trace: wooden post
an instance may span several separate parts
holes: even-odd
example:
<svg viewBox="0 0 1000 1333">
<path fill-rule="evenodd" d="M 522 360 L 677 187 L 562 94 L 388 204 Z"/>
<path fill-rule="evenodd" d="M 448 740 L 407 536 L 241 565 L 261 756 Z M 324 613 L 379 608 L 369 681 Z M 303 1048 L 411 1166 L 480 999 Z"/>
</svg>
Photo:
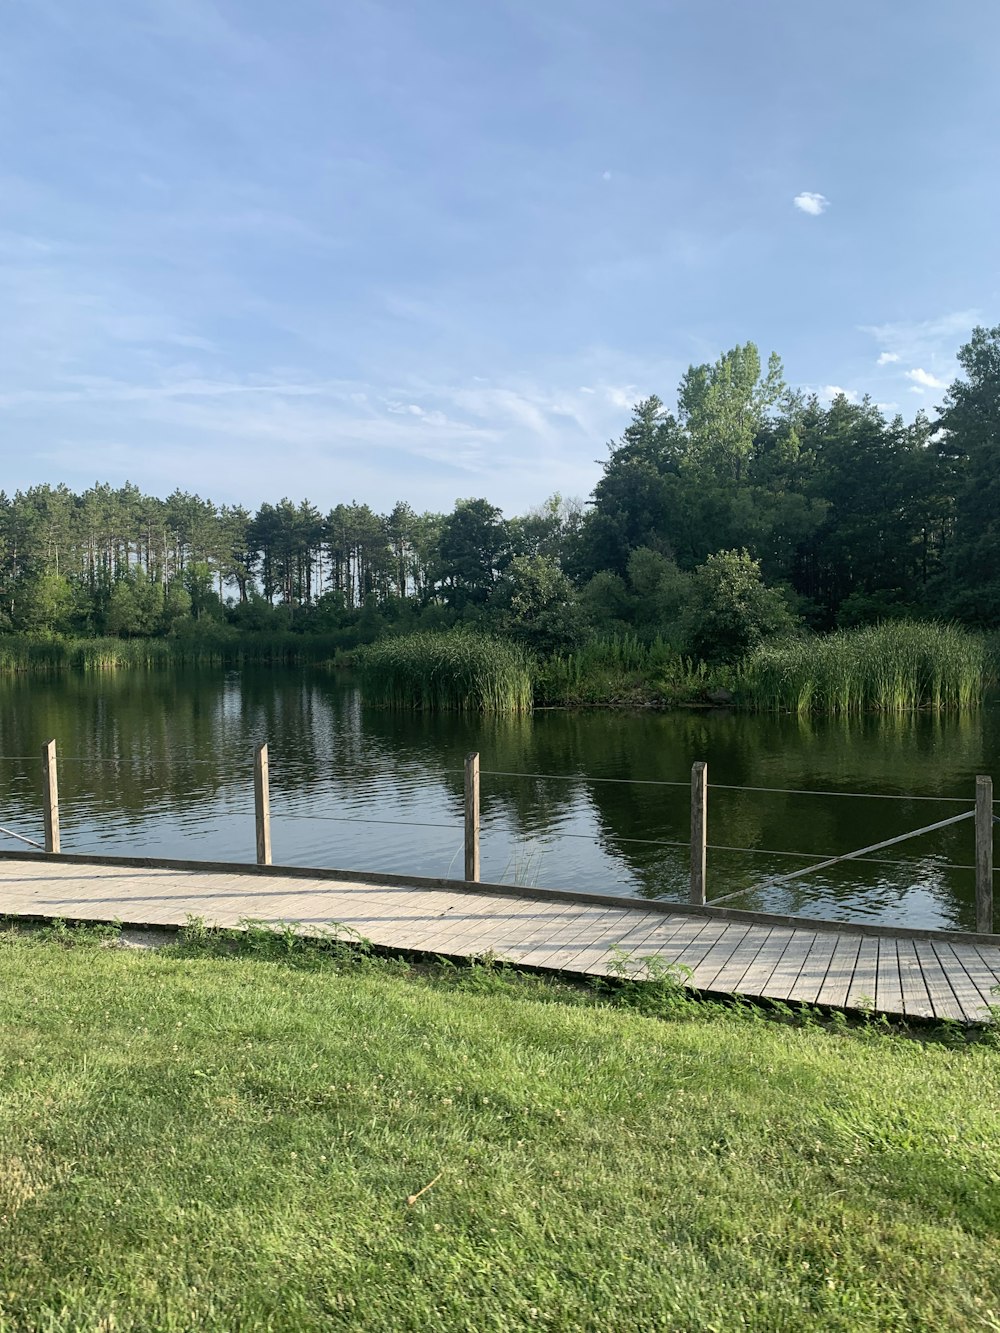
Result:
<svg viewBox="0 0 1000 1333">
<path fill-rule="evenodd" d="M 269 802 L 269 770 L 267 741 L 256 746 L 254 764 L 254 786 L 256 829 L 256 860 L 259 865 L 272 865 Z"/>
<path fill-rule="evenodd" d="M 47 742 L 42 748 L 42 764 L 45 789 L 44 793 L 43 816 L 45 852 L 57 854 L 60 852 L 60 837 L 56 743 L 54 739 Z"/>
<path fill-rule="evenodd" d="M 707 763 L 699 761 L 693 764 L 691 778 L 691 863 L 689 900 L 692 905 L 701 906 L 706 904 L 707 837 Z"/>
<path fill-rule="evenodd" d="M 480 875 L 479 807 L 480 803 L 480 786 L 479 753 L 475 752 L 466 756 L 465 765 L 465 880 L 471 882 L 479 882 Z"/>
<path fill-rule="evenodd" d="M 993 786 L 991 777 L 979 775 L 976 780 L 976 927 L 977 933 L 993 933 Z"/>
</svg>

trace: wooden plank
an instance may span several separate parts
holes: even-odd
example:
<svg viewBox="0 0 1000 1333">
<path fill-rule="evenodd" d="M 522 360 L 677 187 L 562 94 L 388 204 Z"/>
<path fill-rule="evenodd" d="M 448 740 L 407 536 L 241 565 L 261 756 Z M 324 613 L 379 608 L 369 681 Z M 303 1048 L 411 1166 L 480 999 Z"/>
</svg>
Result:
<svg viewBox="0 0 1000 1333">
<path fill-rule="evenodd" d="M 816 998 L 816 1004 L 834 1007 L 844 1007 L 849 993 L 861 942 L 861 936 L 845 932 L 839 935 L 825 978 Z"/>
<path fill-rule="evenodd" d="M 750 925 L 745 923 L 731 923 L 729 929 L 712 945 L 693 971 L 692 982 L 699 990 L 711 990 L 717 975 L 728 962 L 751 929 Z"/>
<path fill-rule="evenodd" d="M 854 972 L 845 1003 L 845 1007 L 875 1012 L 878 981 L 879 940 L 871 937 L 863 937 L 855 964 Z"/>
<path fill-rule="evenodd" d="M 290 923 L 305 933 L 341 928 L 390 947 L 472 956 L 488 951 L 515 954 L 511 961 L 555 969 L 602 974 L 613 972 L 615 945 L 632 958 L 637 969 L 646 955 L 692 967 L 691 985 L 725 992 L 836 1005 L 858 1005 L 867 993 L 878 1011 L 979 1021 L 987 1017 L 987 1007 L 1000 1001 L 990 990 L 1000 982 L 1000 949 L 993 945 L 887 936 L 863 937 L 855 932 L 748 923 L 715 916 L 665 912 L 627 903 L 621 907 L 431 887 L 329 880 L 152 867 L 61 863 L 39 857 L 37 862 L 4 862 L 0 871 L 4 911 L 97 920 L 120 919 L 180 927 L 188 915 L 235 926 L 245 919 Z"/>
<path fill-rule="evenodd" d="M 740 993 L 753 997 L 764 997 L 768 994 L 767 985 L 783 953 L 795 936 L 795 929 L 776 927 L 772 931 L 741 979 L 739 989 Z"/>
<path fill-rule="evenodd" d="M 982 951 L 971 945 L 952 944 L 951 947 L 956 957 L 987 1003 L 997 1003 L 998 997 L 992 994 L 992 990 L 997 984 L 997 977 L 992 967 L 985 961 Z"/>
<path fill-rule="evenodd" d="M 984 966 L 994 977 L 993 985 L 1000 985 L 1000 949 L 993 947 L 978 944 L 971 946 L 978 954 Z"/>
<path fill-rule="evenodd" d="M 490 947 L 499 952 L 512 961 L 522 961 L 521 956 L 538 947 L 545 937 L 544 929 L 547 919 L 541 918 L 536 914 L 526 913 L 522 916 L 508 917 L 505 923 L 501 921 L 491 938 Z M 620 924 L 623 913 L 615 913 L 614 917 Z M 595 921 L 591 928 L 595 930 L 599 928 Z"/>
<path fill-rule="evenodd" d="M 742 990 L 742 978 L 756 960 L 771 934 L 774 928 L 769 926 L 751 926 L 747 934 L 734 951 L 731 957 L 718 972 L 712 982 L 711 989 L 716 992 L 726 994 L 740 994 Z"/>
<path fill-rule="evenodd" d="M 948 974 L 930 941 L 912 941 L 914 951 L 920 967 L 935 1018 L 962 1021 L 965 1016 L 963 1008 Z M 956 961 L 952 967 L 959 969 Z"/>
<path fill-rule="evenodd" d="M 561 970 L 576 970 L 574 961 L 584 951 L 594 947 L 597 942 L 611 938 L 618 934 L 624 927 L 621 911 L 588 909 L 578 917 L 575 924 L 560 934 L 559 946 L 550 956 L 548 966 Z M 661 923 L 670 920 L 661 916 Z"/>
<path fill-rule="evenodd" d="M 914 949 L 914 941 L 900 938 L 897 942 L 897 955 L 899 963 L 904 1012 L 907 1016 L 927 1018 L 934 1017 L 934 1009 L 923 974 L 919 960 Z"/>
<path fill-rule="evenodd" d="M 648 941 L 652 954 L 667 964 L 681 961 L 686 953 L 706 937 L 714 943 L 719 934 L 718 926 L 728 924 L 720 921 L 713 921 L 708 918 L 686 918 L 680 926 L 661 938 Z"/>
<path fill-rule="evenodd" d="M 877 1011 L 895 1015 L 903 1015 L 903 1002 L 898 959 L 895 939 L 880 938 L 877 966 L 877 977 L 875 1002 Z"/>
<path fill-rule="evenodd" d="M 676 937 L 657 948 L 653 955 L 661 965 L 679 969 L 678 975 L 683 975 L 683 971 L 689 973 L 688 984 L 695 987 L 694 974 L 703 959 L 710 951 L 732 928 L 732 923 L 721 921 L 713 921 L 694 937 L 682 943 Z"/>
<path fill-rule="evenodd" d="M 931 946 L 938 958 L 961 1007 L 962 1015 L 966 1021 L 980 1023 L 989 1018 L 989 1000 L 985 998 L 980 987 L 969 974 L 962 961 L 955 946 L 935 940 Z"/>
<path fill-rule="evenodd" d="M 648 920 L 647 914 L 628 914 L 624 917 L 622 913 L 593 915 L 582 919 L 580 909 L 560 914 L 551 922 L 541 936 L 525 943 L 523 953 L 519 953 L 517 961 L 525 965 L 540 966 L 549 966 L 548 960 L 557 954 L 564 955 L 572 944 L 593 939 L 594 935 L 616 925 L 626 930 Z"/>
<path fill-rule="evenodd" d="M 620 919 L 616 921 L 609 919 L 588 933 L 582 934 L 571 944 L 567 946 L 567 956 L 563 956 L 560 965 L 564 970 L 587 973 L 598 967 L 600 975 L 611 974 L 609 967 L 603 966 L 605 962 L 611 963 L 621 937 L 627 933 L 627 924 Z"/>
<path fill-rule="evenodd" d="M 788 944 L 777 963 L 767 983 L 767 998 L 785 1000 L 789 999 L 789 992 L 796 982 L 815 940 L 815 932 L 799 931 Z"/>
<path fill-rule="evenodd" d="M 415 947 L 426 947 L 430 940 L 451 942 L 457 938 L 471 942 L 477 953 L 491 950 L 502 938 L 505 948 L 512 937 L 523 938 L 526 933 L 539 930 L 540 921 L 549 919 L 548 913 L 538 911 L 540 904 L 527 900 L 508 900 L 498 907 L 499 900 L 475 895 L 435 895 L 434 901 L 425 893 L 428 908 L 434 907 L 423 922 L 413 923 L 410 927 L 410 942 Z"/>
<path fill-rule="evenodd" d="M 814 1004 L 823 985 L 835 950 L 838 936 L 830 932 L 817 932 L 806 958 L 793 985 L 788 990 L 787 999 L 792 1002 Z"/>
<path fill-rule="evenodd" d="M 615 960 L 614 955 L 623 931 L 607 933 L 601 940 L 595 940 L 591 947 L 582 951 L 570 965 L 573 970 L 580 970 L 600 975 L 615 975 Z M 671 934 L 669 940 L 656 946 L 651 952 L 668 963 L 675 960 L 709 924 L 708 918 L 686 918 L 681 926 Z"/>
<path fill-rule="evenodd" d="M 646 960 L 651 958 L 668 965 L 673 961 L 677 951 L 688 946 L 696 936 L 689 917 L 661 917 L 659 921 L 652 918 L 640 927 L 629 929 L 626 933 L 612 932 L 603 939 L 606 950 L 603 960 L 605 971 L 610 972 L 615 953 L 626 953 L 630 956 L 633 973 L 641 974 Z"/>
</svg>

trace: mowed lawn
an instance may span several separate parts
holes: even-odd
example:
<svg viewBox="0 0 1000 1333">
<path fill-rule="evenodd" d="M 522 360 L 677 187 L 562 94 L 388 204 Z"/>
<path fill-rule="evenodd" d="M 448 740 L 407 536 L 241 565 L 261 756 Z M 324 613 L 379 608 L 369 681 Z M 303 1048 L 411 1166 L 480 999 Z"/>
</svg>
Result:
<svg viewBox="0 0 1000 1333">
<path fill-rule="evenodd" d="M 751 1019 L 691 1004 L 664 1020 L 626 1009 L 563 1000 L 530 986 L 460 987 L 384 966 L 308 971 L 254 958 L 222 959 L 42 943 L 0 936 L 0 1330 L 385 1330 L 781 1330 L 1000 1329 L 1000 1053 L 986 1044 L 958 1046 Z"/>
</svg>

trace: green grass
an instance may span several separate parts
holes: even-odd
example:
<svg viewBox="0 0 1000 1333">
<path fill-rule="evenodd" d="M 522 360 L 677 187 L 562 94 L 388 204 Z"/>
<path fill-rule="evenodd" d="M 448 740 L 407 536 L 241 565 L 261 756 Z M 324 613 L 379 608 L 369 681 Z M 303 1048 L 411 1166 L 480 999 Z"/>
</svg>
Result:
<svg viewBox="0 0 1000 1333">
<path fill-rule="evenodd" d="M 424 632 L 382 639 L 359 650 L 357 658 L 364 701 L 377 706 L 401 710 L 446 711 L 515 715 L 530 711 L 532 704 L 532 666 L 527 653 L 516 643 L 494 636 L 466 630 L 455 630 L 445 633 Z"/>
<path fill-rule="evenodd" d="M 327 660 L 337 643 L 338 635 L 308 635 L 289 633 L 238 634 L 231 630 L 225 629 L 197 636 L 170 638 L 81 638 L 0 636 L 0 674 L 56 672 L 70 670 L 97 672 L 131 669 L 155 669 L 176 667 L 292 665 Z"/>
<path fill-rule="evenodd" d="M 595 637 L 572 653 L 551 656 L 538 668 L 535 686 L 536 699 L 539 704 L 563 706 L 638 706 L 651 704 L 661 706 L 704 701 L 706 693 L 717 686 L 731 686 L 730 674 L 722 668 L 710 668 L 705 664 L 680 654 L 660 637 L 647 641 L 632 634 L 613 634 Z"/>
<path fill-rule="evenodd" d="M 3 1020 L 0 1031 L 0 1330 L 78 1331 L 385 1330 L 811 1330 L 996 1329 L 1000 1320 L 1000 1054 L 985 1044 L 950 1047 L 887 1035 L 758 1021 L 754 1015 L 676 1001 L 676 986 L 653 982 L 657 1018 L 611 1003 L 630 992 L 592 996 L 540 981 L 512 982 L 486 968 L 425 975 L 252 932 L 245 947 L 263 957 L 223 956 L 230 942 L 194 935 L 185 956 L 62 946 L 78 938 L 68 931 L 55 938 L 0 936 Z"/>
<path fill-rule="evenodd" d="M 991 682 L 995 663 L 983 636 L 954 625 L 935 622 L 895 621 L 817 636 L 787 640 L 760 646 L 742 665 L 738 694 L 740 702 L 758 711 L 790 711 L 798 713 L 856 714 L 867 711 L 900 712 L 921 708 L 963 710 L 980 704 Z"/>
</svg>

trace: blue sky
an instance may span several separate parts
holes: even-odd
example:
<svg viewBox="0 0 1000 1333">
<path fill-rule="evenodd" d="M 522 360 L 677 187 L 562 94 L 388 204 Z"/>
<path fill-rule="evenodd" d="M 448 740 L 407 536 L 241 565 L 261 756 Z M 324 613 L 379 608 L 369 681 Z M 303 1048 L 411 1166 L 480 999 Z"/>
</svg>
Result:
<svg viewBox="0 0 1000 1333">
<path fill-rule="evenodd" d="M 682 370 L 748 338 L 783 357 L 789 382 L 821 392 L 867 393 L 908 417 L 939 402 L 972 325 L 1000 323 L 1000 147 L 994 101 L 1000 81 L 1000 4 L 854 0 L 625 0 L 385 0 L 5 0 L 0 30 L 0 487 L 130 480 L 159 495 L 179 486 L 225 502 L 308 496 L 324 509 L 342 500 L 449 510 L 457 497 L 484 495 L 514 513 L 554 492 L 586 497 L 635 400 L 654 391 L 672 404 Z"/>
</svg>

